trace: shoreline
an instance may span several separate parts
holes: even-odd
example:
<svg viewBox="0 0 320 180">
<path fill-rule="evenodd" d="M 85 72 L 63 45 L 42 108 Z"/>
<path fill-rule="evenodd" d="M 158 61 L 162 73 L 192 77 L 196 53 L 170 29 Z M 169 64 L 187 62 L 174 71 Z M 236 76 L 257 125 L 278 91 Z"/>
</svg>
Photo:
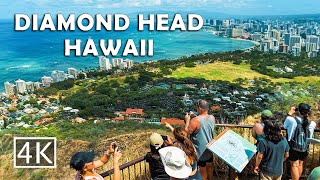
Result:
<svg viewBox="0 0 320 180">
<path fill-rule="evenodd" d="M 151 63 L 156 61 L 165 60 L 173 60 L 171 61 L 177 60 L 185 56 L 181 56 L 177 57 L 168 59 L 153 59 L 145 61 L 139 62 L 133 62 L 138 64 Z M 217 37 L 220 37 L 216 34 L 216 31 L 203 29 L 202 31 L 209 33 Z M 237 40 L 242 40 L 251 42 L 255 44 L 256 45 L 257 42 L 256 42 L 249 40 L 242 39 L 238 38 L 230 38 L 228 39 Z M 250 50 L 254 48 L 256 46 L 253 45 L 249 47 L 244 49 L 235 49 L 231 51 L 240 50 Z M 5 89 L 3 85 L 4 84 L 0 85 L 0 93 L 5 93 Z M 231 52 L 230 49 L 229 51 L 225 51 L 213 52 L 214 51 L 208 52 L 203 52 L 206 53 L 212 53 L 227 52 Z M 186 56 L 190 56 L 200 54 L 202 53 L 195 53 L 197 54 L 184 55 Z M 92 67 L 93 69 L 97 69 L 100 67 L 96 66 L 98 67 Z M 65 69 L 69 68 L 70 67 L 65 67 Z M 22 77 L 19 79 L 24 79 Z M 82 72 L 86 72 L 88 71 L 84 71 Z M 41 79 L 41 77 L 38 78 Z M 24 80 L 27 81 L 29 81 L 28 80 Z M 65 71 L 67 70 L 62 70 Z"/>
<path fill-rule="evenodd" d="M 229 39 L 241 41 L 245 41 L 253 43 L 254 45 L 249 47 L 245 49 L 239 49 L 242 50 L 250 50 L 260 45 L 260 43 L 259 42 L 247 39 L 243 39 L 238 37 L 234 38 L 230 37 L 219 36 L 219 34 L 218 36 L 219 32 L 212 29 L 204 29 L 204 31 L 205 31 L 212 34 L 213 35 L 217 37 L 220 37 Z M 227 52 L 229 51 L 225 51 L 223 52 Z"/>
</svg>

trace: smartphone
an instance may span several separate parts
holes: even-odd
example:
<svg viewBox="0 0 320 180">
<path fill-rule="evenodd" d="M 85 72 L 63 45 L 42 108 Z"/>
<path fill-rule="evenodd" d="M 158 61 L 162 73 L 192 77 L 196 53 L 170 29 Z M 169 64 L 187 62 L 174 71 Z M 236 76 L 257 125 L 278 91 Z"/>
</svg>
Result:
<svg viewBox="0 0 320 180">
<path fill-rule="evenodd" d="M 163 140 L 165 141 L 169 139 L 168 138 L 166 135 L 161 135 Z"/>
<path fill-rule="evenodd" d="M 115 144 L 114 142 L 112 146 L 113 147 L 114 151 L 117 146 L 116 142 Z"/>
</svg>

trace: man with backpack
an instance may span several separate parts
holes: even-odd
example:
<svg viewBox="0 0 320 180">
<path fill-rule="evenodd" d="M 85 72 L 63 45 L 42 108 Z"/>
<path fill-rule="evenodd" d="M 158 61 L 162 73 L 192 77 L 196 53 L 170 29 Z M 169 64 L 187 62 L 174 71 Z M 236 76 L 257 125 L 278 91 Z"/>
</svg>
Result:
<svg viewBox="0 0 320 180">
<path fill-rule="evenodd" d="M 308 104 L 302 103 L 296 109 L 296 116 L 287 116 L 287 117 L 284 123 L 284 127 L 287 131 L 287 139 L 290 145 L 289 158 L 291 166 L 291 174 L 292 180 L 298 180 L 302 174 L 303 170 L 303 162 L 307 159 L 309 147 L 309 145 L 307 142 L 307 138 L 313 137 L 313 133 L 317 123 L 308 120 L 310 113 L 311 108 Z"/>
</svg>

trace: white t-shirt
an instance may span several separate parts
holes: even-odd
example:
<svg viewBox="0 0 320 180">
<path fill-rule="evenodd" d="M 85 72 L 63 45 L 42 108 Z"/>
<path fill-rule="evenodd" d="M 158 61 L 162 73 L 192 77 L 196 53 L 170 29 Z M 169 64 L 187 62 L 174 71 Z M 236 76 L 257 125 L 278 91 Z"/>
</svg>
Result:
<svg viewBox="0 0 320 180">
<path fill-rule="evenodd" d="M 288 116 L 287 115 L 287 119 L 286 117 L 284 124 L 284 128 L 288 131 L 287 132 L 288 141 L 290 141 L 292 137 L 293 136 L 297 126 L 297 123 L 294 117 Z M 308 128 L 310 132 L 310 137 L 307 138 L 312 138 L 313 136 L 314 130 L 316 127 L 316 123 L 313 121 L 311 121 L 309 126 Z M 303 120 L 299 117 L 296 118 L 302 123 Z"/>
</svg>

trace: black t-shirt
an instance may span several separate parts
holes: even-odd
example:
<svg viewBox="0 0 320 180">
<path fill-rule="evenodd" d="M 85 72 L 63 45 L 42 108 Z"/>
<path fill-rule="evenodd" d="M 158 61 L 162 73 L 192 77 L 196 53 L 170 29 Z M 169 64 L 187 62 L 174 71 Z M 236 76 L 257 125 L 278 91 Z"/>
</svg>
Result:
<svg viewBox="0 0 320 180">
<path fill-rule="evenodd" d="M 150 163 L 149 164 L 150 171 L 152 179 L 155 180 L 169 180 L 170 178 L 165 171 L 161 159 L 159 155 L 152 155 L 151 151 L 150 153 L 149 151 L 145 156 L 146 162 Z"/>
</svg>

